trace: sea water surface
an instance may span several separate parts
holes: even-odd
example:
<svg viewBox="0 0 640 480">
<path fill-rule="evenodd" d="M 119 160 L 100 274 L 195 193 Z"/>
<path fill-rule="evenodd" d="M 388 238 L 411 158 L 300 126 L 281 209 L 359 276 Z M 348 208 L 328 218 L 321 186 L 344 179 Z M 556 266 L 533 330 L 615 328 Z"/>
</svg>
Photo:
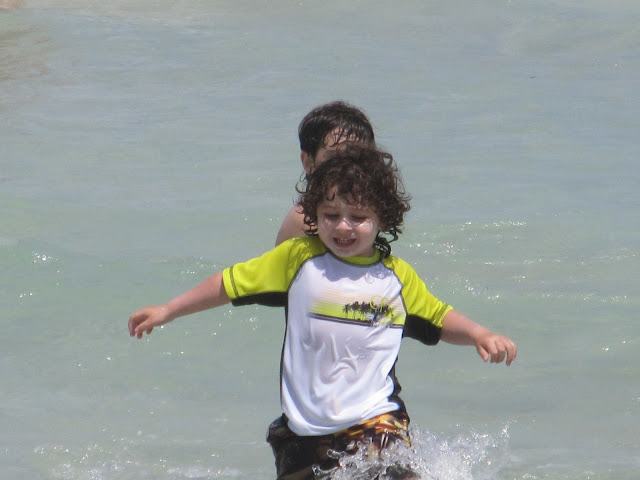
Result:
<svg viewBox="0 0 640 480">
<path fill-rule="evenodd" d="M 484 364 L 471 347 L 403 345 L 397 372 L 412 421 L 414 446 L 393 454 L 413 464 L 425 479 L 452 480 L 559 479 L 640 479 L 639 152 L 640 4 L 633 0 L 423 1 L 152 1 L 31 0 L 0 3 L 0 29 L 0 477 L 13 480 L 164 479 L 273 479 L 275 471 L 264 431 L 279 412 L 278 374 L 284 322 L 282 311 L 263 307 L 222 308 L 175 321 L 140 341 L 127 336 L 128 314 L 145 305 L 166 301 L 224 267 L 270 249 L 300 174 L 297 122 L 314 106 L 338 98 L 361 107 L 371 118 L 380 145 L 394 154 L 414 202 L 394 252 L 413 264 L 435 294 L 475 320 L 517 341 L 519 357 L 511 367 Z M 352 468 L 343 478 L 357 478 Z"/>
</svg>

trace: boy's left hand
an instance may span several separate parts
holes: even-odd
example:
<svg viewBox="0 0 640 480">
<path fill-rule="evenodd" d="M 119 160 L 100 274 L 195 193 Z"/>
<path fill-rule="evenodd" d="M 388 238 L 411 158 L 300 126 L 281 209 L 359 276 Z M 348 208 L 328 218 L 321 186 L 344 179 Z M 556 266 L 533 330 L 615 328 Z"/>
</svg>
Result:
<svg viewBox="0 0 640 480">
<path fill-rule="evenodd" d="M 506 359 L 506 366 L 509 366 L 515 359 L 517 355 L 517 346 L 512 340 L 506 337 L 489 332 L 477 339 L 476 346 L 477 352 L 486 363 L 489 359 L 491 363 L 501 363 Z"/>
</svg>

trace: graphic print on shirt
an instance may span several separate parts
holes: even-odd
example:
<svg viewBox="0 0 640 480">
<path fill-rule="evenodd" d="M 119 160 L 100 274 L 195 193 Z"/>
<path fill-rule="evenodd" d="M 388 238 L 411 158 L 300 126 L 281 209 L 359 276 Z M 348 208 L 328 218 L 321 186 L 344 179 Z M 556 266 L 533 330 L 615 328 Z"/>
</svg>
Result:
<svg viewBox="0 0 640 480">
<path fill-rule="evenodd" d="M 326 296 L 310 305 L 309 318 L 371 327 L 380 326 L 386 326 L 392 328 L 402 328 L 406 316 L 401 299 L 397 297 L 391 298 L 359 292 L 346 292 L 339 290 L 334 290 L 329 292 L 325 292 Z"/>
</svg>

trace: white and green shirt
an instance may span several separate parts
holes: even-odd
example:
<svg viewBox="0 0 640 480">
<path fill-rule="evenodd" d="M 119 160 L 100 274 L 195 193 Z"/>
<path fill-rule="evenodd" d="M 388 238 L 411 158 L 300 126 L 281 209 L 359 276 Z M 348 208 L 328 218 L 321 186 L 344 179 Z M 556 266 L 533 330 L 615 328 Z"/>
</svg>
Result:
<svg viewBox="0 0 640 480">
<path fill-rule="evenodd" d="M 403 336 L 410 336 L 428 344 L 438 343 L 444 315 L 452 308 L 433 296 L 418 275 L 406 262 L 392 256 L 382 259 L 378 251 L 372 258 L 355 257 L 344 259 L 334 256 L 317 237 L 291 239 L 259 257 L 226 269 L 223 273 L 224 286 L 234 305 L 258 304 L 285 307 L 287 322 L 281 362 L 281 404 L 291 430 L 300 435 L 321 435 L 337 432 L 375 416 L 402 408 L 402 401 L 397 397 L 400 387 L 395 378 L 394 369 Z"/>
</svg>

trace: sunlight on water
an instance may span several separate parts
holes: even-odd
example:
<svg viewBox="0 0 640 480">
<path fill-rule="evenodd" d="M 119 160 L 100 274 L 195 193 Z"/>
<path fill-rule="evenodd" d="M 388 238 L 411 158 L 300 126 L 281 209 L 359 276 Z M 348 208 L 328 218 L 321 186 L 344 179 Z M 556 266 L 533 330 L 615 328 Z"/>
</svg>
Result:
<svg viewBox="0 0 640 480">
<path fill-rule="evenodd" d="M 169 480 L 192 479 L 190 480 L 239 479 L 247 478 L 248 472 L 224 465 L 224 461 L 215 454 L 204 454 L 201 444 L 182 445 L 204 455 L 196 460 L 190 454 L 191 464 L 178 464 L 171 460 L 169 455 L 142 462 L 139 456 L 145 452 L 144 442 L 157 443 L 159 439 L 147 438 L 140 431 L 138 437 L 132 440 L 114 438 L 111 444 L 105 446 L 96 444 L 80 449 L 56 445 L 36 448 L 34 453 L 46 464 L 53 465 L 48 471 L 50 478 L 57 480 L 98 480 L 114 478 L 125 480 L 143 479 L 150 480 L 158 479 Z M 173 441 L 168 443 L 177 446 Z M 168 449 L 164 453 L 169 454 Z"/>
</svg>

